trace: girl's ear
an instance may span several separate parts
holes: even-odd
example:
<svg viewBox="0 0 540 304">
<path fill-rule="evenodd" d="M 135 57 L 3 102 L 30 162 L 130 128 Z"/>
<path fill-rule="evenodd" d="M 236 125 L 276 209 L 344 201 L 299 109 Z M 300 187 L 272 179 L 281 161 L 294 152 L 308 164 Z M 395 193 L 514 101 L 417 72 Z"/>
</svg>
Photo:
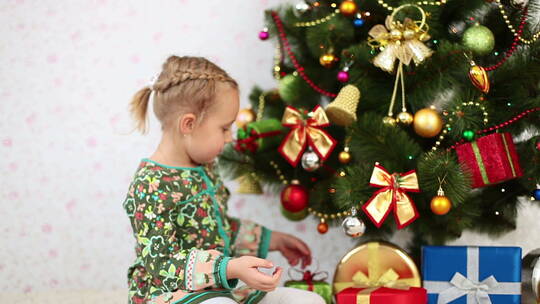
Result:
<svg viewBox="0 0 540 304">
<path fill-rule="evenodd" d="M 195 114 L 191 113 L 186 113 L 188 114 L 183 114 L 179 119 L 178 124 L 180 132 L 184 134 L 188 134 L 192 133 L 195 127 L 197 118 Z"/>
</svg>

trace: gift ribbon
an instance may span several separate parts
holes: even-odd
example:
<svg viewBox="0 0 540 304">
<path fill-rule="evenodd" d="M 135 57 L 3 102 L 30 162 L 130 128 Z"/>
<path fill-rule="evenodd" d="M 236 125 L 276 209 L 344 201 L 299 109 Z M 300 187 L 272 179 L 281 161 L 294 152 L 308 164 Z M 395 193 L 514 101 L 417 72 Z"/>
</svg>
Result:
<svg viewBox="0 0 540 304">
<path fill-rule="evenodd" d="M 368 255 L 367 264 L 368 271 L 367 275 L 361 271 L 357 271 L 353 276 L 351 282 L 335 282 L 334 286 L 337 293 L 349 287 L 360 288 L 364 288 L 365 292 L 364 293 L 360 292 L 359 294 L 366 294 L 366 297 L 362 296 L 360 297 L 369 299 L 369 294 L 381 287 L 384 287 L 407 290 L 410 286 L 415 284 L 415 278 L 399 278 L 399 274 L 392 268 L 382 269 L 380 261 L 379 248 L 379 242 L 371 242 L 367 244 Z"/>
<path fill-rule="evenodd" d="M 288 273 L 289 277 L 293 280 L 298 281 L 300 280 L 295 280 L 291 274 L 290 270 L 294 270 L 302 275 L 302 281 L 307 282 L 309 292 L 314 290 L 314 286 L 313 282 L 316 281 L 323 281 L 327 279 L 328 277 L 328 272 L 324 271 L 317 271 L 312 272 L 308 270 L 305 271 L 294 268 L 290 268 Z M 322 276 L 319 278 L 315 279 L 316 276 Z"/>
<path fill-rule="evenodd" d="M 248 126 L 247 125 L 245 131 L 241 129 L 238 132 L 238 137 L 239 137 L 236 141 L 235 145 L 235 149 L 242 152 L 247 150 L 253 153 L 255 153 L 259 146 L 257 142 L 258 139 L 267 137 L 276 136 L 283 132 L 278 130 L 276 131 L 267 132 L 263 133 L 259 133 L 254 129 Z"/>
<path fill-rule="evenodd" d="M 490 183 L 485 166 L 483 162 L 481 154 L 476 141 L 475 141 L 471 143 L 471 147 L 473 151 L 474 156 L 479 168 L 480 173 L 483 183 L 486 185 L 490 184 Z"/>
<path fill-rule="evenodd" d="M 509 133 L 505 133 L 501 135 L 505 149 L 506 155 L 508 159 L 508 163 L 509 163 L 511 168 L 512 174 L 513 177 L 517 177 L 516 171 L 514 165 L 507 140 L 507 136 L 510 136 Z"/>
<path fill-rule="evenodd" d="M 361 207 L 364 211 L 377 227 L 380 227 L 389 213 L 393 210 L 398 227 L 400 229 L 408 225 L 416 219 L 419 215 L 411 198 L 404 192 L 418 192 L 420 191 L 415 169 L 403 174 L 396 173 L 392 174 L 387 172 L 385 168 L 376 163 L 370 181 L 370 185 L 376 187 L 383 187 L 379 190 Z"/>
<path fill-rule="evenodd" d="M 291 129 L 282 142 L 278 150 L 289 163 L 293 166 L 297 165 L 306 146 L 309 145 L 320 158 L 322 162 L 327 159 L 337 143 L 329 134 L 321 129 L 330 125 L 329 121 L 322 107 L 318 105 L 309 113 L 305 119 L 302 113 L 293 107 L 287 106 L 284 112 L 282 120 L 282 125 Z"/>
<path fill-rule="evenodd" d="M 448 303 L 465 295 L 467 296 L 467 303 L 486 304 L 492 304 L 489 295 L 521 295 L 521 282 L 498 282 L 493 275 L 480 282 L 479 281 L 479 247 L 467 247 L 467 278 L 457 271 L 449 282 L 435 281 L 424 281 L 424 286 L 428 291 L 428 293 L 435 293 L 439 294 L 437 304 L 443 304 Z"/>
</svg>

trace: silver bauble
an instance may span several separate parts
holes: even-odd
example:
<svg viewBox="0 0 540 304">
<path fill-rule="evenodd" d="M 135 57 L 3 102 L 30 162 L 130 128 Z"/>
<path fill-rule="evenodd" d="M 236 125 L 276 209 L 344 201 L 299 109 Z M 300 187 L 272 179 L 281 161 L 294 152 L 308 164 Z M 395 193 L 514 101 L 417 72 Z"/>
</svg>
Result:
<svg viewBox="0 0 540 304">
<path fill-rule="evenodd" d="M 310 172 L 317 170 L 320 166 L 320 161 L 319 157 L 315 152 L 310 149 L 303 154 L 301 160 L 302 167 L 307 171 Z"/>
<path fill-rule="evenodd" d="M 522 303 L 540 303 L 540 289 L 539 291 L 540 283 L 540 247 L 526 254 L 522 260 Z"/>
<path fill-rule="evenodd" d="M 354 238 L 354 237 L 358 237 L 363 235 L 366 229 L 365 223 L 360 219 L 356 216 L 356 210 L 354 207 L 351 213 L 353 213 L 351 215 L 346 217 L 343 222 L 342 225 L 343 228 L 345 233 L 350 236 Z"/>
</svg>

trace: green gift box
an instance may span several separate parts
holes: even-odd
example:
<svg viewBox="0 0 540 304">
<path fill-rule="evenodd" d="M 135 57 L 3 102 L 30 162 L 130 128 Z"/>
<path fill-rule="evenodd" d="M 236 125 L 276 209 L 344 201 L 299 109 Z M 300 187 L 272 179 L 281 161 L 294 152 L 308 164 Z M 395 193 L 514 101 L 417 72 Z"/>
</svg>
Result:
<svg viewBox="0 0 540 304">
<path fill-rule="evenodd" d="M 290 287 L 314 292 L 318 294 L 323 297 L 327 304 L 332 304 L 332 288 L 330 284 L 325 282 L 324 279 L 315 280 L 315 276 L 327 274 L 326 272 L 316 272 L 312 274 L 310 271 L 303 271 L 303 280 L 290 280 L 284 283 L 284 287 Z M 300 272 L 299 270 L 295 269 L 295 271 Z"/>
<path fill-rule="evenodd" d="M 275 119 L 267 119 L 249 123 L 243 128 L 239 128 L 237 131 L 237 137 L 235 145 L 236 150 L 244 153 L 248 151 L 252 153 L 263 151 L 277 147 L 281 143 L 284 133 L 285 135 L 284 128 L 279 120 Z"/>
</svg>

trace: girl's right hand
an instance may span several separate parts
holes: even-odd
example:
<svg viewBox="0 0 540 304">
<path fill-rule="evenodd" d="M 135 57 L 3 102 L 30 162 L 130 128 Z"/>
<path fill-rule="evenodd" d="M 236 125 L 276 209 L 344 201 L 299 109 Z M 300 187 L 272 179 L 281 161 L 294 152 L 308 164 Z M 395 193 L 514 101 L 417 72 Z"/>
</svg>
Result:
<svg viewBox="0 0 540 304">
<path fill-rule="evenodd" d="M 282 267 L 277 267 L 273 275 L 271 276 L 264 274 L 257 269 L 258 267 L 267 268 L 273 268 L 273 263 L 267 260 L 251 256 L 243 256 L 229 260 L 227 267 L 227 278 L 232 279 L 237 278 L 241 280 L 250 287 L 259 290 L 269 292 L 274 290 L 277 286 L 280 280 L 282 273 Z"/>
</svg>

